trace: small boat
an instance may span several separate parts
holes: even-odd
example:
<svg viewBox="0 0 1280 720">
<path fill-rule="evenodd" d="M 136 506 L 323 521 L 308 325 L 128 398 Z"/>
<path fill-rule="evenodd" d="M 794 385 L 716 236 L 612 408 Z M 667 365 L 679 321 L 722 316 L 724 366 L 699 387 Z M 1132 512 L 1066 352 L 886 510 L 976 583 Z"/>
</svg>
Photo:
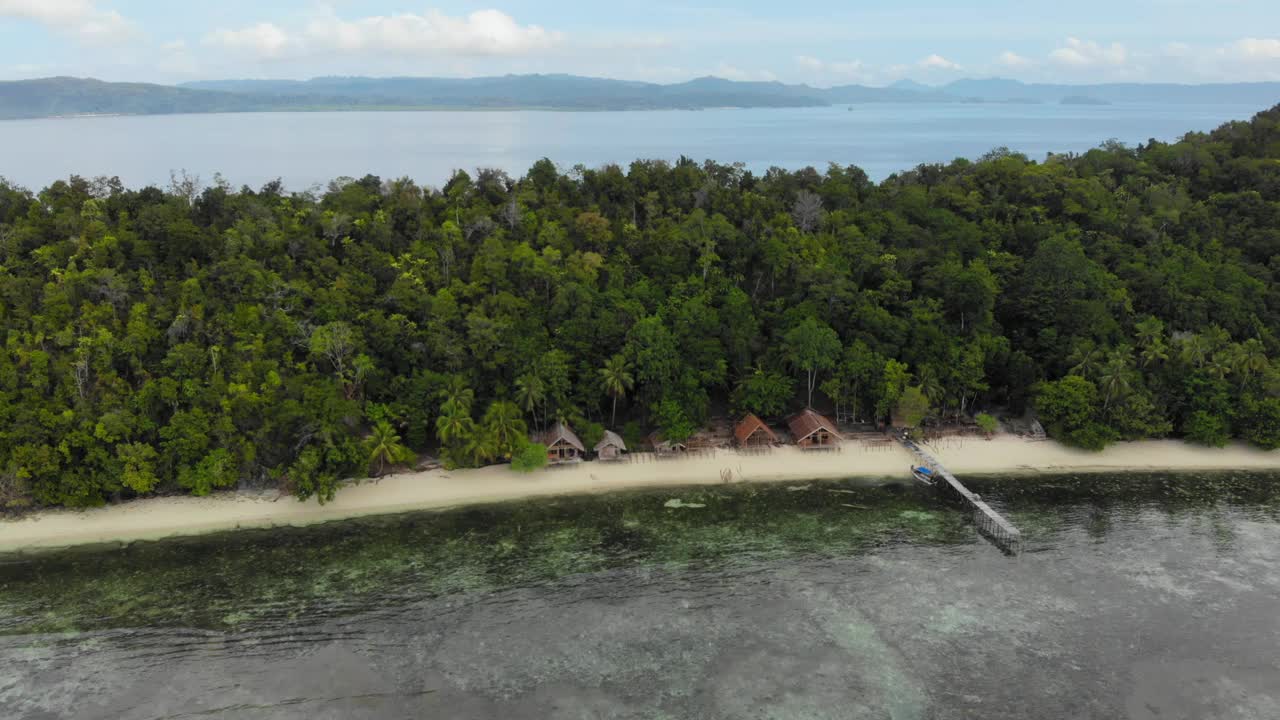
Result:
<svg viewBox="0 0 1280 720">
<path fill-rule="evenodd" d="M 912 466 L 911 471 L 914 478 L 924 484 L 931 486 L 935 483 L 935 477 L 933 472 L 930 468 L 923 466 Z"/>
</svg>

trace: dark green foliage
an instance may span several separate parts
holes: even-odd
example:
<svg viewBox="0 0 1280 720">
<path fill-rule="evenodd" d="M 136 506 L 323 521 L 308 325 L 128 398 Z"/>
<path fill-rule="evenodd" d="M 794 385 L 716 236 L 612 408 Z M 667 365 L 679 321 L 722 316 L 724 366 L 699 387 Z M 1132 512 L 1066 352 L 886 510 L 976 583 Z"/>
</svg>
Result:
<svg viewBox="0 0 1280 720">
<path fill-rule="evenodd" d="M 736 416 L 748 412 L 763 416 L 769 416 L 783 414 L 794 395 L 794 380 L 777 372 L 768 372 L 757 368 L 740 380 L 732 393 L 731 402 Z"/>
<path fill-rule="evenodd" d="M 394 463 L 401 445 L 439 455 L 450 466 L 472 466 L 527 453 L 524 436 L 566 418 L 586 441 L 620 425 L 630 445 L 655 428 L 677 441 L 726 408 L 780 416 L 811 402 L 862 422 L 886 420 L 907 392 L 944 421 L 1000 404 L 1016 414 L 1031 404 L 1054 437 L 1089 448 L 1124 438 L 1175 435 L 1215 445 L 1240 437 L 1267 448 L 1280 444 L 1280 336 L 1280 109 L 1172 144 L 1116 145 L 1036 163 L 1007 152 L 904 172 L 874 186 L 854 167 L 753 174 L 735 166 L 647 161 L 564 174 L 543 160 L 519 180 L 493 170 L 457 174 L 440 191 L 374 177 L 336 179 L 322 195 L 176 182 L 169 191 L 73 178 L 35 193 L 0 183 L 0 505 L 89 505 L 152 492 L 194 492 L 275 482 L 302 497 L 332 498 L 342 478 Z"/>
<path fill-rule="evenodd" d="M 513 470 L 528 473 L 545 467 L 548 462 L 547 453 L 548 449 L 545 445 L 537 443 L 525 443 L 512 455 L 511 466 Z"/>
</svg>

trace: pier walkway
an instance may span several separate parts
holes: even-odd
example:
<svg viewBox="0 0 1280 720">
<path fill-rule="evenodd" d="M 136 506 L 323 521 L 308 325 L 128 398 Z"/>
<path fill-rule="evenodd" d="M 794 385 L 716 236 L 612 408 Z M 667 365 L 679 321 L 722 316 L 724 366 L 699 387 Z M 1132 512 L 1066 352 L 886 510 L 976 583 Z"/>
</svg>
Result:
<svg viewBox="0 0 1280 720">
<path fill-rule="evenodd" d="M 899 436 L 899 440 L 904 447 L 919 459 L 922 465 L 931 469 L 936 479 L 934 485 L 944 493 L 963 503 L 973 511 L 973 520 L 978 530 L 1004 550 L 1016 554 L 1021 545 L 1021 532 L 998 512 L 984 501 L 981 496 L 968 490 L 937 458 L 910 439 Z"/>
</svg>

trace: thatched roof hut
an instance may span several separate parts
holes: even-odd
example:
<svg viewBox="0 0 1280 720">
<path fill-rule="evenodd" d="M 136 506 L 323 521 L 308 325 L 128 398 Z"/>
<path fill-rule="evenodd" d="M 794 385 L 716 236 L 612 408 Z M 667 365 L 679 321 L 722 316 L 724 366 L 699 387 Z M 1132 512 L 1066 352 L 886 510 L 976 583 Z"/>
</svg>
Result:
<svg viewBox="0 0 1280 720">
<path fill-rule="evenodd" d="M 776 435 L 756 414 L 749 413 L 735 426 L 734 435 L 736 444 L 741 447 L 775 444 L 779 441 Z"/>
<path fill-rule="evenodd" d="M 585 451 L 585 447 L 579 438 L 567 424 L 558 422 L 552 428 L 533 439 L 548 448 L 548 461 L 553 464 L 580 460 Z"/>
<path fill-rule="evenodd" d="M 620 458 L 627 449 L 624 441 L 618 434 L 610 430 L 606 430 L 602 439 L 594 448 L 597 455 L 601 460 L 615 460 Z"/>
<path fill-rule="evenodd" d="M 791 434 L 796 444 L 804 449 L 825 448 L 837 445 L 842 439 L 833 421 L 809 408 L 807 408 L 791 418 L 788 422 Z"/>
</svg>

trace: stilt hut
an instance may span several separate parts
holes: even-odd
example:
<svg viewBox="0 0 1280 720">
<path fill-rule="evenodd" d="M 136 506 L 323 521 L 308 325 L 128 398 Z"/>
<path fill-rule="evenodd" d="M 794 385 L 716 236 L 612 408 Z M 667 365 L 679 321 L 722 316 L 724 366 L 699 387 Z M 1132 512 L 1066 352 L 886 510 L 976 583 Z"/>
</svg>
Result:
<svg viewBox="0 0 1280 720">
<path fill-rule="evenodd" d="M 748 413 L 735 427 L 734 432 L 735 441 L 738 447 L 761 447 L 776 444 L 778 439 L 775 433 L 755 414 Z"/>
<path fill-rule="evenodd" d="M 806 409 L 789 419 L 789 426 L 794 442 L 802 449 L 826 449 L 835 447 L 839 445 L 841 438 L 833 422 L 810 408 Z"/>
<path fill-rule="evenodd" d="M 621 437 L 615 432 L 606 430 L 602 439 L 594 448 L 598 458 L 603 461 L 613 461 L 621 459 L 622 454 L 627 450 L 625 443 Z"/>
<path fill-rule="evenodd" d="M 549 464 L 560 464 L 580 461 L 585 453 L 585 448 L 582 442 L 568 425 L 558 422 L 550 430 L 535 438 L 535 442 L 539 442 L 547 447 L 547 456 Z"/>
<path fill-rule="evenodd" d="M 655 453 L 660 456 L 673 456 L 687 452 L 687 445 L 682 442 L 668 440 L 662 436 L 660 432 L 655 432 L 649 436 L 648 440 Z"/>
</svg>

